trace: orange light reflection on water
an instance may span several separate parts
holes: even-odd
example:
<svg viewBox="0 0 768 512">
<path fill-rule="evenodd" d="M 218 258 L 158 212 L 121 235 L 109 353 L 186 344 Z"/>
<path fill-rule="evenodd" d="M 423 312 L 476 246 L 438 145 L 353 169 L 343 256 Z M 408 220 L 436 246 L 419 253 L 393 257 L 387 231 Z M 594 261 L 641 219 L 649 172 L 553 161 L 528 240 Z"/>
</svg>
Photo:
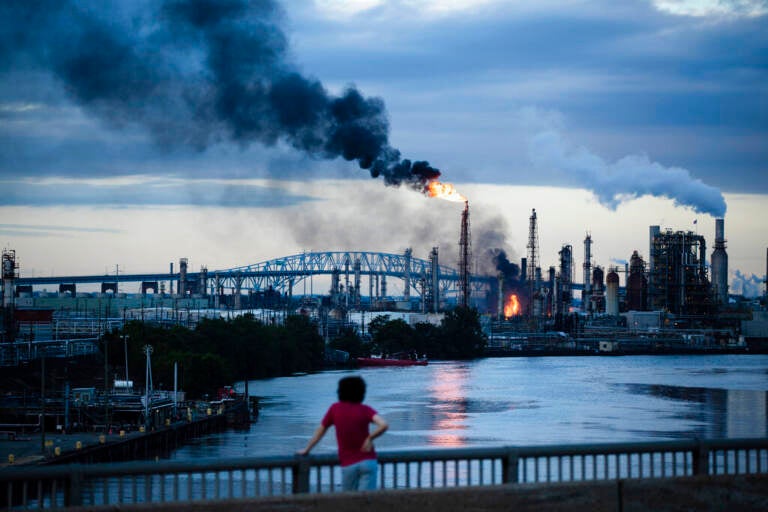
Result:
<svg viewBox="0 0 768 512">
<path fill-rule="evenodd" d="M 430 446 L 441 447 L 461 447 L 467 444 L 466 436 L 461 433 L 468 428 L 466 423 L 467 413 L 467 399 L 463 388 L 468 378 L 468 369 L 460 367 L 441 368 L 434 372 L 434 381 L 429 389 L 435 404 L 434 420 L 428 440 Z"/>
</svg>

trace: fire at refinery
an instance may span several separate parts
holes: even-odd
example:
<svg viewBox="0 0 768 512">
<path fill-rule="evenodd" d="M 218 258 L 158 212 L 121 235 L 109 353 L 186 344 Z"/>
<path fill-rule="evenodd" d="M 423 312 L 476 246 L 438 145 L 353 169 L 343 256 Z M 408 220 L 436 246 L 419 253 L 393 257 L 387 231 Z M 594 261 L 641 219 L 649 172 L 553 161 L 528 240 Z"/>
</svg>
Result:
<svg viewBox="0 0 768 512">
<path fill-rule="evenodd" d="M 459 193 L 451 183 L 443 183 L 436 180 L 430 180 L 425 186 L 424 193 L 429 196 L 456 202 L 468 202 L 467 198 Z"/>
<path fill-rule="evenodd" d="M 516 294 L 510 294 L 504 306 L 504 314 L 505 318 L 510 318 L 519 315 L 521 311 L 521 307 L 519 299 Z"/>
</svg>

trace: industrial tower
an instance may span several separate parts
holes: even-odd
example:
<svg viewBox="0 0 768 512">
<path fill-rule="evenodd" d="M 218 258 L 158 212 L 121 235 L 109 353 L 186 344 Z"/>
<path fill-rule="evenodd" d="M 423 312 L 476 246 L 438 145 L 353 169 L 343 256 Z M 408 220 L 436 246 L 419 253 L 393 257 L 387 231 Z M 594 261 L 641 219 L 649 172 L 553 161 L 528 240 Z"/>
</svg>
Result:
<svg viewBox="0 0 768 512">
<path fill-rule="evenodd" d="M 724 306 L 728 305 L 728 256 L 726 250 L 726 242 L 724 234 L 724 219 L 716 219 L 716 226 L 714 250 L 711 257 L 712 284 L 716 303 Z"/>
<path fill-rule="evenodd" d="M 592 274 L 591 261 L 591 248 L 592 242 L 591 235 L 588 231 L 584 243 L 583 284 L 582 303 L 582 307 L 585 312 L 591 312 L 591 303 L 590 299 L 592 294 L 591 285 Z"/>
<path fill-rule="evenodd" d="M 529 316 L 533 316 L 534 310 L 535 294 L 537 290 L 537 268 L 539 267 L 538 256 L 538 248 L 539 244 L 537 226 L 537 218 L 535 209 L 532 209 L 532 213 L 530 217 L 529 234 L 529 240 L 527 246 L 528 251 L 527 262 L 527 273 L 526 278 L 528 282 L 529 295 L 528 306 L 528 312 Z"/>
<path fill-rule="evenodd" d="M 459 251 L 460 253 L 458 266 L 459 270 L 459 304 L 465 307 L 469 307 L 470 303 L 470 272 L 471 250 L 471 244 L 469 228 L 469 210 L 468 201 L 465 201 L 465 205 L 461 219 L 461 228 L 459 244 Z"/>
</svg>

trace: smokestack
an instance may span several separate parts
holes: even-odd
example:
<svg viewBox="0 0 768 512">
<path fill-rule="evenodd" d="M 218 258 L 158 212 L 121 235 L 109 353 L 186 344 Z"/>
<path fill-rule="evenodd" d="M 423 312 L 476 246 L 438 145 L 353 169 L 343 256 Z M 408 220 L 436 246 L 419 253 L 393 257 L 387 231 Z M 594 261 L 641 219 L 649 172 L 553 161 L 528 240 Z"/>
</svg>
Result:
<svg viewBox="0 0 768 512">
<path fill-rule="evenodd" d="M 180 258 L 179 263 L 179 282 L 178 291 L 180 296 L 184 297 L 187 292 L 187 272 L 188 258 Z"/>
<path fill-rule="evenodd" d="M 497 312 L 497 316 L 499 320 L 503 320 L 504 316 L 504 273 L 499 272 L 497 277 L 498 281 Z"/>
<path fill-rule="evenodd" d="M 716 303 L 723 305 L 728 305 L 728 256 L 726 250 L 726 241 L 724 235 L 724 219 L 720 218 L 716 220 L 714 249 L 711 256 L 712 282 L 713 293 Z"/>
<path fill-rule="evenodd" d="M 431 312 L 436 313 L 439 311 L 440 296 L 439 295 L 439 255 L 437 247 L 433 247 L 430 254 L 431 276 L 431 295 L 432 305 Z"/>
</svg>

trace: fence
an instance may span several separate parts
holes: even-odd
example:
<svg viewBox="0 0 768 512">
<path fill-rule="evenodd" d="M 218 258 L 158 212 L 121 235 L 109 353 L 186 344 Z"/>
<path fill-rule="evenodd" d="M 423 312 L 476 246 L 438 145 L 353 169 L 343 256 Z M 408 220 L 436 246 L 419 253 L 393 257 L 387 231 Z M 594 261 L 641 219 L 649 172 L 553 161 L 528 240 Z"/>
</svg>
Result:
<svg viewBox="0 0 768 512">
<path fill-rule="evenodd" d="M 509 483 L 599 481 L 705 475 L 732 475 L 768 473 L 768 439 L 727 439 L 723 440 L 692 440 L 640 443 L 626 443 L 390 451 L 379 453 L 379 488 L 442 488 Z M 82 505 L 106 505 L 122 503 L 166 503 L 202 500 L 237 499 L 305 493 L 323 493 L 339 491 L 341 481 L 337 458 L 331 454 L 308 457 L 270 457 L 180 461 L 132 462 L 128 463 L 37 467 L 10 467 L 0 471 L 0 495 L 9 510 L 43 509 Z"/>
</svg>

